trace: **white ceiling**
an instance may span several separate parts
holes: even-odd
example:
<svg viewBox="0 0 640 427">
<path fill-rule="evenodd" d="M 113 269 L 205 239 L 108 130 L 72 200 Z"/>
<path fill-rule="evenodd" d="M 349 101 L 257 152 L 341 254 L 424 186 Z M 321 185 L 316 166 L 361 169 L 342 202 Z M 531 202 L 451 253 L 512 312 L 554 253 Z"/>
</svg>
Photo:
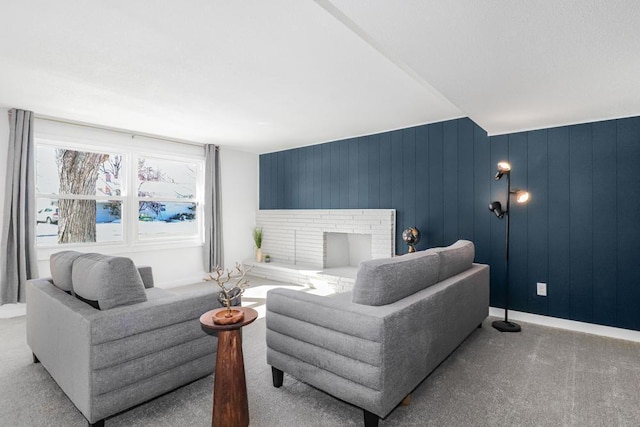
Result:
<svg viewBox="0 0 640 427">
<path fill-rule="evenodd" d="M 38 114 L 191 141 L 221 145 L 260 153 L 467 116 L 491 134 L 496 134 L 598 120 L 640 115 L 640 2 L 633 0 L 607 2 L 600 0 L 534 0 L 530 1 L 354 0 L 140 1 L 33 0 L 1 2 L 0 51 L 0 106 L 30 109 Z"/>
</svg>

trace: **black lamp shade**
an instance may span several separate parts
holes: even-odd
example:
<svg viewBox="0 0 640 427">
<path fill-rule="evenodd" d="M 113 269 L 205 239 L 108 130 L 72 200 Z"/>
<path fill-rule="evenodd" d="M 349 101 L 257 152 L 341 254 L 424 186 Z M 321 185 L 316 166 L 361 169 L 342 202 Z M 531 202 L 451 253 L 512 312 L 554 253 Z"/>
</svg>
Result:
<svg viewBox="0 0 640 427">
<path fill-rule="evenodd" d="M 490 203 L 488 207 L 490 211 L 491 211 L 499 218 L 503 218 L 505 213 L 502 209 L 502 204 L 498 201 L 494 201 Z"/>
</svg>

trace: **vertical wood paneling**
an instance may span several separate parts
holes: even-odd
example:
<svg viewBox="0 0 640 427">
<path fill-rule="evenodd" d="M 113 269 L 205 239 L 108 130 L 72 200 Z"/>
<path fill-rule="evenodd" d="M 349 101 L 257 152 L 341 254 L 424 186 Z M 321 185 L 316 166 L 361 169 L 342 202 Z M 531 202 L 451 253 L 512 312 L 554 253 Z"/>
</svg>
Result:
<svg viewBox="0 0 640 427">
<path fill-rule="evenodd" d="M 640 161 L 640 117 L 617 120 L 617 201 L 618 243 L 617 253 L 618 258 L 617 315 L 617 325 L 624 328 L 640 330 L 640 270 L 638 266 L 640 258 L 640 233 L 639 229 L 640 207 L 640 175 L 638 168 Z"/>
<path fill-rule="evenodd" d="M 321 164 L 321 186 L 322 190 L 320 199 L 322 208 L 326 208 L 330 207 L 331 199 L 331 144 L 322 144 L 321 147 L 322 151 Z"/>
<path fill-rule="evenodd" d="M 528 133 L 527 173 L 528 177 L 527 190 L 532 196 L 527 206 L 528 218 L 528 237 L 527 241 L 528 273 L 527 281 L 528 311 L 537 314 L 548 314 L 547 297 L 537 295 L 536 282 L 548 282 L 548 234 L 539 230 L 548 230 L 548 155 L 547 130 L 541 130 Z"/>
<path fill-rule="evenodd" d="M 269 209 L 271 205 L 268 199 L 270 195 L 269 189 L 270 183 L 269 177 L 270 163 L 272 156 L 266 155 L 261 155 L 259 158 L 259 205 L 260 209 Z"/>
<path fill-rule="evenodd" d="M 293 154 L 293 150 L 282 151 L 282 159 L 283 163 L 282 168 L 282 186 L 284 187 L 283 202 L 282 202 L 286 209 L 291 209 L 293 206 L 293 201 L 294 183 L 292 179 Z"/>
<path fill-rule="evenodd" d="M 275 181 L 276 189 L 276 206 L 285 206 L 284 191 L 285 191 L 284 180 L 285 163 L 284 159 L 285 155 L 285 152 L 279 152 L 276 156 L 276 164 L 277 162 L 276 171 L 276 177 Z"/>
<path fill-rule="evenodd" d="M 349 146 L 348 151 L 349 149 L 349 169 L 348 173 L 349 179 L 348 183 L 349 205 L 350 208 L 356 208 L 358 203 L 358 178 L 359 174 L 358 163 L 358 148 L 359 148 L 358 144 L 353 141 L 355 140 L 347 140 Z"/>
<path fill-rule="evenodd" d="M 515 310 L 528 311 L 527 282 L 528 272 L 527 243 L 528 237 L 527 222 L 528 218 L 527 211 L 527 206 L 516 203 L 515 197 L 511 196 L 509 217 L 510 223 L 509 287 L 510 307 Z M 527 153 L 527 133 L 517 133 L 509 136 L 509 161 L 511 165 L 511 190 L 527 189 Z"/>
<path fill-rule="evenodd" d="M 373 135 L 368 137 L 368 153 L 369 159 L 368 163 L 369 175 L 369 208 L 374 209 L 382 208 L 380 201 L 380 173 L 376 173 L 376 171 L 380 171 L 381 167 L 380 156 L 380 135 Z"/>
<path fill-rule="evenodd" d="M 593 177 L 593 150 L 591 128 L 590 124 L 571 126 L 569 130 L 570 160 L 570 215 L 571 219 L 570 230 L 570 270 L 571 318 L 582 321 L 589 322 L 593 320 L 593 265 L 589 260 L 593 259 L 592 241 L 593 219 Z"/>
<path fill-rule="evenodd" d="M 309 208 L 313 204 L 312 182 L 313 182 L 312 173 L 310 162 L 312 158 L 311 154 L 311 150 L 305 149 L 300 149 L 299 156 L 300 166 L 299 170 L 301 174 L 300 197 L 301 204 L 299 208 L 304 209 Z"/>
<path fill-rule="evenodd" d="M 549 246 L 548 250 L 549 254 L 548 307 L 548 314 L 555 317 L 570 318 L 570 302 L 571 298 L 570 289 L 570 197 L 569 176 L 570 168 L 569 127 L 553 128 L 548 130 L 548 142 L 549 164 L 548 174 L 549 188 L 549 228 L 548 232 Z"/>
<path fill-rule="evenodd" d="M 390 208 L 393 206 L 391 197 L 392 189 L 391 171 L 390 162 L 392 150 L 391 149 L 391 134 L 388 132 L 380 135 L 380 153 L 379 194 L 379 202 L 381 208 Z"/>
<path fill-rule="evenodd" d="M 313 197 L 313 209 L 320 209 L 323 207 L 322 200 L 322 185 L 323 181 L 322 158 L 322 153 L 323 145 L 317 145 L 310 148 L 313 150 L 313 186 L 314 190 Z"/>
<path fill-rule="evenodd" d="M 441 122 L 428 127 L 428 139 L 429 143 L 428 156 L 429 165 L 427 173 L 429 190 L 428 207 L 428 224 L 427 234 L 429 238 L 427 242 L 429 247 L 440 246 L 444 245 L 444 213 L 443 209 L 444 201 L 444 153 L 444 143 L 443 126 Z"/>
<path fill-rule="evenodd" d="M 337 209 L 340 205 L 340 188 L 341 184 L 340 180 L 341 176 L 340 165 L 340 141 L 327 144 L 330 150 L 330 174 L 328 178 L 330 183 L 329 205 L 327 206 L 331 209 Z"/>
<path fill-rule="evenodd" d="M 366 208 L 369 204 L 369 176 L 370 172 L 368 166 L 368 160 L 369 156 L 368 151 L 369 149 L 367 137 L 361 137 L 357 139 L 358 149 L 358 191 L 357 208 Z"/>
<path fill-rule="evenodd" d="M 457 196 L 458 190 L 458 147 L 457 143 L 458 137 L 458 132 L 457 121 L 446 121 L 443 126 L 443 210 L 442 214 L 443 218 L 443 237 L 445 245 L 449 245 L 455 242 L 458 237 L 458 222 L 456 213 L 458 212 L 458 200 Z"/>
<path fill-rule="evenodd" d="M 430 172 L 429 155 L 429 127 L 426 125 L 416 127 L 416 149 L 415 153 L 416 167 L 416 187 L 415 192 L 416 196 L 415 203 L 415 225 L 421 232 L 421 240 L 416 247 L 417 250 L 423 250 L 429 247 L 429 231 L 433 228 L 429 216 L 429 191 L 430 183 L 429 176 Z"/>
<path fill-rule="evenodd" d="M 616 292 L 612 292 L 617 279 L 617 216 L 614 211 L 617 204 L 616 173 L 611 167 L 616 164 L 617 158 L 616 126 L 615 121 L 607 121 L 592 124 L 593 150 L 593 239 L 593 321 L 600 324 L 611 325 L 616 324 Z"/>
<path fill-rule="evenodd" d="M 390 159 L 391 179 L 391 204 L 396 210 L 396 249 L 397 253 L 404 253 L 406 246 L 400 237 L 405 223 L 404 214 L 404 200 L 402 188 L 403 178 L 403 164 L 402 141 L 402 131 L 393 131 L 391 134 L 391 155 Z"/>
<path fill-rule="evenodd" d="M 416 212 L 416 153 L 415 128 L 411 128 L 402 130 L 402 158 L 403 162 L 402 171 L 402 186 L 404 218 L 401 228 L 404 229 L 408 227 L 415 226 Z"/>
<path fill-rule="evenodd" d="M 473 138 L 475 125 L 468 119 L 462 119 L 458 121 L 458 210 L 457 214 L 458 218 L 458 222 L 459 238 L 474 241 L 473 231 L 474 227 L 473 221 L 474 215 L 474 178 L 473 174 L 474 156 L 474 151 Z"/>
<path fill-rule="evenodd" d="M 418 249 L 449 244 L 460 238 L 472 240 L 476 246 L 476 261 L 491 264 L 491 306 L 504 307 L 504 221 L 491 214 L 486 207 L 491 200 L 498 200 L 504 204 L 506 182 L 493 180 L 497 161 L 508 160 L 513 164 L 512 187 L 526 189 L 533 195 L 529 205 L 519 206 L 512 199 L 510 281 L 511 309 L 564 318 L 640 330 L 640 270 L 637 266 L 640 258 L 640 171 L 640 117 L 491 137 L 467 118 L 269 154 L 260 155 L 260 208 L 265 209 L 302 208 L 395 208 L 397 212 L 397 253 L 407 252 L 401 237 L 402 229 L 413 224 L 423 231 L 423 239 Z M 537 296 L 535 284 L 538 280 L 548 282 L 548 297 Z"/>
<path fill-rule="evenodd" d="M 292 154 L 291 159 L 291 168 L 289 176 L 292 182 L 292 209 L 299 209 L 300 205 L 300 178 L 299 163 L 300 149 L 291 150 Z"/>
<path fill-rule="evenodd" d="M 348 141 L 340 141 L 339 146 L 339 164 L 338 168 L 339 178 L 338 183 L 339 199 L 338 208 L 346 209 L 351 207 L 349 201 L 349 189 L 348 185 L 349 173 L 348 169 L 349 163 L 349 146 Z"/>
<path fill-rule="evenodd" d="M 488 263 L 490 259 L 491 246 L 490 245 L 490 216 L 486 209 L 490 196 L 491 176 L 495 175 L 490 164 L 490 152 L 489 139 L 485 131 L 474 125 L 474 201 L 473 213 L 474 215 L 474 240 L 476 252 L 476 261 L 482 263 Z"/>
</svg>

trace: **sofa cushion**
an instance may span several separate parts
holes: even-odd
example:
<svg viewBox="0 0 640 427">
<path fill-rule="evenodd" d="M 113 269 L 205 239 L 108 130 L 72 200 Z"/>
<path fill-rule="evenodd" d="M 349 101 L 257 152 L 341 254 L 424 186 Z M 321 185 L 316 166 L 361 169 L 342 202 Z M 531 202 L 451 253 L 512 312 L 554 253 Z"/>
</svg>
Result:
<svg viewBox="0 0 640 427">
<path fill-rule="evenodd" d="M 72 267 L 74 260 L 84 254 L 74 251 L 62 251 L 52 254 L 50 257 L 50 267 L 53 284 L 57 287 L 69 293 L 71 293 L 73 289 L 72 284 Z"/>
<path fill-rule="evenodd" d="M 74 260 L 72 274 L 73 290 L 76 295 L 87 302 L 96 300 L 99 309 L 104 310 L 124 305 L 128 305 L 143 302 L 147 300 L 144 286 L 140 275 L 132 260 L 124 257 L 115 257 L 92 253 L 81 255 Z"/>
<path fill-rule="evenodd" d="M 438 282 L 440 258 L 438 254 L 422 251 L 391 258 L 377 259 L 361 262 L 359 266 L 354 287 L 352 300 L 354 303 L 372 306 L 378 306 L 392 303 L 413 294 Z"/>
<path fill-rule="evenodd" d="M 154 287 L 154 281 L 152 271 L 152 267 L 148 266 L 137 266 L 138 271 L 142 279 L 145 289 L 149 289 Z"/>
<path fill-rule="evenodd" d="M 474 244 L 470 241 L 466 240 L 458 240 L 457 242 L 447 247 L 441 248 L 434 248 L 430 250 L 440 255 L 440 272 L 438 281 L 442 281 L 446 279 L 462 272 L 470 268 L 474 260 L 475 254 Z"/>
</svg>

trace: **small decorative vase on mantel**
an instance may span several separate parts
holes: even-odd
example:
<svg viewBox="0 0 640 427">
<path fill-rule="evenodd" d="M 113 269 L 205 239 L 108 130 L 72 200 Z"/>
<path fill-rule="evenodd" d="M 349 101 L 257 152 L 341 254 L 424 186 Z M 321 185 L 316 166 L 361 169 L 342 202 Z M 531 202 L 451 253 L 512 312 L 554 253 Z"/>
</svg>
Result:
<svg viewBox="0 0 640 427">
<path fill-rule="evenodd" d="M 256 251 L 256 261 L 259 262 L 263 262 L 263 255 L 262 250 L 261 248 L 257 248 Z"/>
</svg>

